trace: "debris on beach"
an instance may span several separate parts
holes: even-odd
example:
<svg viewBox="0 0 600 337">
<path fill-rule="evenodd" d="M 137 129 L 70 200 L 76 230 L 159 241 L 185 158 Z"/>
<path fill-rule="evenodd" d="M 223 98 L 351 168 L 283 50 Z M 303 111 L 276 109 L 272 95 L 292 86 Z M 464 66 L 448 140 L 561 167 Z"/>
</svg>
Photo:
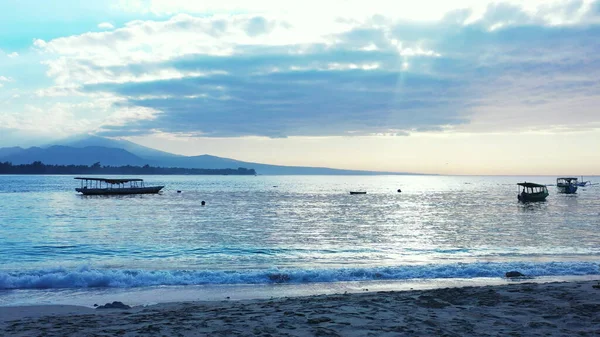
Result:
<svg viewBox="0 0 600 337">
<path fill-rule="evenodd" d="M 505 277 L 510 278 L 520 277 L 524 277 L 527 276 L 517 271 L 510 271 L 505 273 Z"/>
<path fill-rule="evenodd" d="M 97 306 L 96 309 L 129 309 L 132 307 L 119 301 L 114 301 L 111 303 L 106 303 L 105 305 Z"/>
<path fill-rule="evenodd" d="M 272 274 L 268 275 L 268 278 L 273 282 L 277 283 L 281 283 L 290 281 L 290 276 L 286 274 L 275 273 L 277 274 Z"/>
</svg>

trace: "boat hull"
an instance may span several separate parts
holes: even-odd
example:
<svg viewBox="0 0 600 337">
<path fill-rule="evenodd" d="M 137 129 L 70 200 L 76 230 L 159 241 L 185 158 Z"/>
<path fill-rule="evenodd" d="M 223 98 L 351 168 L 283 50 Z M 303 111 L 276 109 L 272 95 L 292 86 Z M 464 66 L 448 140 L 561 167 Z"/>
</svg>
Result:
<svg viewBox="0 0 600 337">
<path fill-rule="evenodd" d="M 524 193 L 518 194 L 518 200 L 522 202 L 534 202 L 545 201 L 545 200 L 549 194 L 545 192 L 541 192 L 543 193 Z"/>
<path fill-rule="evenodd" d="M 159 192 L 165 186 L 151 186 L 153 187 L 125 188 L 76 188 L 75 190 L 85 195 L 117 195 L 140 194 L 155 194 Z"/>
<path fill-rule="evenodd" d="M 557 185 L 557 188 L 559 193 L 572 194 L 576 193 L 578 187 L 577 184 L 567 184 L 563 185 Z"/>
</svg>

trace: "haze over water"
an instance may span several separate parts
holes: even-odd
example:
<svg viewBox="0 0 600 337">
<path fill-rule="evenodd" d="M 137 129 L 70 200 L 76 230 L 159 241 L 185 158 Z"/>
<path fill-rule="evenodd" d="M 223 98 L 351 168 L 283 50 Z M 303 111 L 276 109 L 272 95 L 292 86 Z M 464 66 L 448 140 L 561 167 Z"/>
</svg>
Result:
<svg viewBox="0 0 600 337">
<path fill-rule="evenodd" d="M 554 185 L 555 177 L 363 176 L 143 176 L 147 185 L 166 185 L 160 195 L 85 197 L 74 192 L 79 183 L 70 176 L 0 176 L 0 305 L 14 304 L 14 292 L 34 289 L 39 295 L 45 291 L 135 288 L 190 285 L 301 284 L 358 281 L 502 277 L 507 270 L 518 270 L 533 276 L 599 275 L 600 245 L 600 186 L 581 188 L 576 195 L 561 195 L 551 186 L 547 202 L 526 204 L 517 202 L 517 182 L 530 181 Z M 350 195 L 348 191 L 368 191 L 367 195 Z"/>
</svg>

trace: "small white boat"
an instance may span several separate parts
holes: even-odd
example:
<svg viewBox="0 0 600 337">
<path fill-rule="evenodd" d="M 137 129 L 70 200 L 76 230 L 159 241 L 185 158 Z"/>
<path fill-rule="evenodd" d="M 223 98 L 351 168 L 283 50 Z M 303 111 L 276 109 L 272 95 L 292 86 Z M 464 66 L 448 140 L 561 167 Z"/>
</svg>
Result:
<svg viewBox="0 0 600 337">
<path fill-rule="evenodd" d="M 114 195 L 137 194 L 154 194 L 159 192 L 165 186 L 145 186 L 143 179 L 116 179 L 102 178 L 80 177 L 76 177 L 73 179 L 81 180 L 81 187 L 74 189 L 84 195 Z"/>
</svg>

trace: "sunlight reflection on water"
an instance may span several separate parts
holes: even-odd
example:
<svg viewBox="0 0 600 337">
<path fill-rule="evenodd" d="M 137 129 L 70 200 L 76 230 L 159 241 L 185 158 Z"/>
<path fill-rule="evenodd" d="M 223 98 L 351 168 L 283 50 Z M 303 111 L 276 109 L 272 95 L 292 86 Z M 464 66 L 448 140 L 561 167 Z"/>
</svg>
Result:
<svg viewBox="0 0 600 337">
<path fill-rule="evenodd" d="M 0 194 L 2 201 L 0 216 L 0 263 L 3 269 L 35 268 L 51 266 L 119 266 L 123 268 L 168 269 L 230 269 L 282 267 L 311 268 L 343 266 L 373 266 L 472 261 L 542 260 L 599 259 L 599 230 L 600 188 L 589 188 L 574 195 L 558 195 L 552 187 L 546 203 L 518 204 L 516 182 L 527 180 L 551 184 L 553 177 L 344 176 L 144 176 L 147 185 L 167 185 L 160 195 L 93 197 L 78 196 L 74 190 L 77 184 L 70 176 L 0 176 Z M 350 190 L 366 190 L 366 195 L 349 195 Z"/>
</svg>

